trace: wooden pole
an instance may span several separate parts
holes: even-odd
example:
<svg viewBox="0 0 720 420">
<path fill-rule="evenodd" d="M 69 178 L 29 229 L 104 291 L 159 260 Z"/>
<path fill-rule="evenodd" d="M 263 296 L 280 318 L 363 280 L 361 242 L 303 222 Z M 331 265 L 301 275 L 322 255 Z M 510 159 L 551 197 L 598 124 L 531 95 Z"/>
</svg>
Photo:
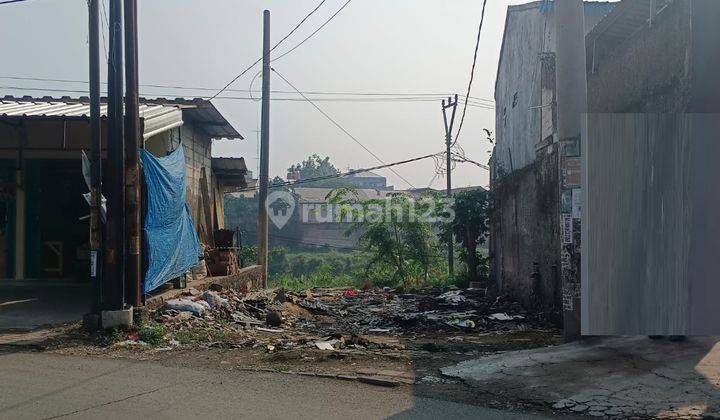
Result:
<svg viewBox="0 0 720 420">
<path fill-rule="evenodd" d="M 124 223 L 124 149 L 123 104 L 123 78 L 122 31 L 122 0 L 110 0 L 109 23 L 109 35 L 110 41 L 108 71 L 108 120 L 107 171 L 107 193 L 108 197 L 106 246 L 104 257 L 105 261 L 104 284 L 103 290 L 106 296 L 104 304 L 105 309 L 114 310 L 123 309 L 125 300 L 124 291 L 124 238 L 125 234 Z"/>
<path fill-rule="evenodd" d="M 124 0 L 125 54 L 125 72 L 126 84 L 125 107 L 125 182 L 126 250 L 125 282 L 128 303 L 135 307 L 142 306 L 141 287 L 141 210 L 139 150 L 142 145 L 139 116 L 139 89 L 138 56 L 137 11 L 137 0 Z"/>
<path fill-rule="evenodd" d="M 102 303 L 102 285 L 101 252 L 102 232 L 101 209 L 102 174 L 101 133 L 100 90 L 100 37 L 98 0 L 89 0 L 88 6 L 89 10 L 89 81 L 90 103 L 90 123 L 91 139 L 90 146 L 91 178 L 90 192 L 91 196 L 90 211 L 90 275 L 93 286 L 97 289 L 97 305 Z"/>
</svg>

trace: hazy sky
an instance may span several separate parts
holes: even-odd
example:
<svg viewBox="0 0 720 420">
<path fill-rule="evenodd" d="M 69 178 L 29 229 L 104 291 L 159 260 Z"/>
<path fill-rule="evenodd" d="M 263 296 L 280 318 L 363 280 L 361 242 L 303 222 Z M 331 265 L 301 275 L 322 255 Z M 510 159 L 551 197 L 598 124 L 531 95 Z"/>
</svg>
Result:
<svg viewBox="0 0 720 420">
<path fill-rule="evenodd" d="M 337 17 L 313 38 L 286 57 L 272 65 L 302 91 L 416 93 L 465 93 L 482 3 L 478 0 L 353 0 Z M 271 10 L 273 44 L 292 28 L 321 0 L 139 0 L 140 83 L 192 87 L 221 87 L 261 55 L 263 9 Z M 3 58 L 0 76 L 16 76 L 87 80 L 87 0 L 32 0 L 0 7 L 0 49 Z M 317 102 L 324 110 L 387 163 L 439 151 L 444 148 L 444 130 L 439 101 L 376 103 Z M 376 166 L 379 162 L 329 122 L 307 102 L 274 102 L 271 108 L 271 175 L 285 176 L 286 167 L 310 154 L 328 155 L 339 169 Z M 519 0 L 488 0 L 472 96 L 492 99 L 507 4 L 525 3 Z M 217 99 L 214 104 L 245 137 L 245 141 L 215 142 L 215 156 L 243 156 L 254 171 L 257 164 L 256 130 L 259 125 L 259 102 Z M 494 110 L 469 107 L 460 141 L 469 158 L 486 164 L 490 148 L 481 129 L 494 129 Z M 298 31 L 275 51 L 280 54 L 300 42 L 347 0 L 328 0 Z M 12 86 L 87 90 L 87 84 L 57 83 L 0 79 L 0 94 L 43 96 L 46 92 L 16 90 Z M 428 186 L 435 172 L 432 159 L 394 168 L 416 187 Z M 471 164 L 459 164 L 454 173 L 455 186 L 488 185 L 488 172 Z M 207 96 L 206 91 L 140 87 L 145 96 Z M 233 84 L 235 89 L 247 89 L 259 66 Z M 380 171 L 398 188 L 409 187 L 389 170 Z M 282 80 L 273 75 L 271 89 L 289 90 Z M 445 179 L 438 176 L 431 186 L 442 187 Z M 229 92 L 234 96 L 247 96 L 247 92 Z M 106 80 L 106 67 L 103 62 L 102 80 Z M 252 89 L 261 87 L 258 77 Z M 64 93 L 47 92 L 57 97 Z"/>
</svg>

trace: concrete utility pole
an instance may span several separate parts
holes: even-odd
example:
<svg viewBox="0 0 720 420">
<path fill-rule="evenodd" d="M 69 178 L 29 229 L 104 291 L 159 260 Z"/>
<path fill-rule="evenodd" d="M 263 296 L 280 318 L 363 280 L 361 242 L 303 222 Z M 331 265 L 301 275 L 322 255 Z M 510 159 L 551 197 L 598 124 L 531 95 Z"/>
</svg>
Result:
<svg viewBox="0 0 720 420">
<path fill-rule="evenodd" d="M 452 195 L 452 183 L 451 179 L 452 161 L 451 151 L 452 143 L 452 132 L 458 101 L 458 96 L 457 94 L 452 98 L 448 98 L 447 102 L 443 99 L 442 104 L 443 117 L 446 136 L 445 135 L 446 151 L 446 194 L 449 199 Z M 448 271 L 449 277 L 454 277 L 454 247 L 452 230 L 448 234 Z M 449 123 L 447 116 L 447 109 L 452 108 L 451 116 Z"/>
<path fill-rule="evenodd" d="M 119 310 L 124 308 L 124 238 L 125 234 L 124 223 L 124 142 L 123 111 L 123 78 L 122 31 L 122 0 L 110 0 L 109 9 L 109 37 L 110 41 L 108 71 L 108 133 L 107 156 L 107 192 L 108 198 L 106 247 L 104 255 L 105 261 L 105 272 L 103 273 L 105 298 L 104 307 L 110 310 Z"/>
<path fill-rule="evenodd" d="M 587 89 L 584 17 L 584 6 L 582 0 L 555 0 L 556 46 L 556 86 L 559 153 L 560 186 L 561 202 L 579 202 L 572 196 L 579 197 L 581 192 L 579 175 L 580 157 L 581 120 L 587 112 Z M 561 240 L 562 286 L 564 337 L 566 341 L 573 341 L 580 338 L 580 235 L 581 222 L 579 212 L 574 208 L 571 213 L 561 212 Z"/>
<path fill-rule="evenodd" d="M 89 0 L 88 4 L 89 16 L 89 81 L 90 103 L 90 129 L 91 133 L 90 152 L 91 171 L 90 206 L 90 275 L 93 286 L 97 288 L 98 304 L 102 303 L 102 266 L 100 262 L 102 235 L 101 208 L 102 174 L 101 131 L 100 92 L 100 37 L 98 0 Z"/>
<path fill-rule="evenodd" d="M 260 168 L 260 173 L 258 178 L 260 183 L 259 194 L 258 235 L 258 264 L 263 267 L 263 287 L 267 287 L 268 242 L 268 218 L 266 202 L 268 194 L 269 170 L 269 135 L 270 101 L 270 12 L 266 9 L 263 14 L 263 48 L 262 71 L 262 94 L 261 127 Z"/>
<path fill-rule="evenodd" d="M 125 107 L 126 120 L 125 141 L 125 215 L 127 219 L 126 232 L 126 261 L 125 274 L 126 295 L 129 304 L 135 307 L 142 306 L 141 287 L 141 208 L 139 150 L 142 145 L 139 118 L 138 46 L 137 19 L 137 0 L 124 0 L 125 30 L 125 72 L 126 84 Z"/>
</svg>

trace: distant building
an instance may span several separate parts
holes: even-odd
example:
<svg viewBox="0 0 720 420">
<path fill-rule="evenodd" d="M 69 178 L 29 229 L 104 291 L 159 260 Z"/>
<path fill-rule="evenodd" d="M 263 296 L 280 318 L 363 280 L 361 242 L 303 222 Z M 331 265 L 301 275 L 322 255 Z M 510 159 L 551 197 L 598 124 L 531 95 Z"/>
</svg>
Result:
<svg viewBox="0 0 720 420">
<path fill-rule="evenodd" d="M 387 185 L 387 178 L 370 171 L 362 172 L 349 175 L 341 178 L 344 182 L 356 188 L 366 189 L 389 190 L 393 190 L 395 187 Z"/>
</svg>

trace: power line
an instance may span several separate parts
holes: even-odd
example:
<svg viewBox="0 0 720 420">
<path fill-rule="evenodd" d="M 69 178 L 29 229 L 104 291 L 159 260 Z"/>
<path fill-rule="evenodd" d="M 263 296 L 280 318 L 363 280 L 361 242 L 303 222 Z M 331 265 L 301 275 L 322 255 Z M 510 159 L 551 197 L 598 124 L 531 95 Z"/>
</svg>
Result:
<svg viewBox="0 0 720 420">
<path fill-rule="evenodd" d="M 473 160 L 469 159 L 463 155 L 459 155 L 455 153 L 453 153 L 453 161 L 455 162 L 466 163 L 470 163 L 475 165 L 486 170 L 489 170 L 489 166 L 485 165 Z"/>
<path fill-rule="evenodd" d="M 386 96 L 382 97 L 355 97 L 345 98 L 341 97 L 329 98 L 313 98 L 318 102 L 343 102 L 370 103 L 393 102 L 433 102 L 437 99 L 428 97 L 403 97 L 405 96 L 393 97 Z M 0 86 L 0 89 L 8 89 L 24 91 L 40 91 L 62 93 L 70 93 L 87 94 L 87 90 L 66 89 L 56 88 L 9 86 Z M 257 101 L 255 97 L 227 96 L 220 96 L 214 99 L 223 100 L 236 100 Z M 148 95 L 147 99 L 151 101 L 153 97 L 163 98 L 176 97 L 176 93 L 167 92 L 163 94 L 151 94 L 143 93 L 143 95 Z M 298 102 L 306 102 L 304 98 L 272 97 L 271 101 Z M 493 110 L 494 107 L 479 103 L 472 102 L 467 105 L 473 107 Z M 199 99 L 211 99 L 207 97 L 192 97 Z M 101 92 L 105 95 L 106 91 Z M 286 92 L 290 94 L 295 92 Z"/>
<path fill-rule="evenodd" d="M 443 152 L 431 154 L 405 160 L 363 169 L 361 169 L 335 174 L 309 178 L 293 182 L 291 181 L 270 185 L 269 188 L 279 188 L 287 186 L 293 186 L 330 179 L 345 177 L 355 174 L 384 169 L 433 157 Z M 255 191 L 259 189 L 259 185 L 255 187 L 250 187 L 234 191 L 237 192 Z"/>
<path fill-rule="evenodd" d="M 433 101 L 447 97 L 448 93 L 416 92 L 368 92 L 346 91 L 321 91 L 315 90 L 302 92 L 307 95 L 333 95 L 356 96 L 423 96 L 432 97 Z M 79 80 L 55 78 L 28 77 L 18 76 L 0 76 L 0 79 L 30 81 L 54 82 L 59 83 L 70 83 L 87 84 L 88 80 Z M 220 88 L 200 87 L 193 87 L 172 85 L 152 84 L 140 84 L 141 87 L 174 89 L 179 90 L 216 91 Z M 479 104 L 482 103 L 493 104 L 495 100 L 479 97 L 469 96 L 469 99 Z M 276 90 L 272 90 L 271 93 L 288 94 L 295 94 L 295 91 Z M 239 92 L 244 93 L 249 91 L 246 89 L 233 89 L 227 88 L 225 92 Z M 251 92 L 254 93 L 260 93 L 259 89 Z M 104 85 L 108 82 L 102 82 Z"/>
<path fill-rule="evenodd" d="M 270 51 L 271 52 L 281 44 L 289 37 L 311 16 L 324 4 L 326 0 L 321 0 L 319 4 L 304 17 L 294 28 L 271 48 Z M 218 96 L 234 82 L 245 74 L 263 59 L 263 57 L 260 57 L 253 63 L 234 78 L 221 89 L 213 95 L 210 99 L 213 99 Z"/>
<path fill-rule="evenodd" d="M 281 79 L 299 94 L 309 103 L 324 116 L 349 137 L 380 162 L 384 164 L 386 163 L 377 155 L 368 148 L 325 112 L 311 100 L 308 98 L 281 74 L 273 68 L 270 69 L 277 74 Z M 414 188 L 413 184 L 411 183 L 401 175 L 391 168 L 391 171 L 409 185 Z"/>
<path fill-rule="evenodd" d="M 484 19 L 487 0 L 483 0 L 482 10 L 481 17 L 478 29 L 476 43 L 474 51 L 472 67 L 471 68 L 470 77 L 467 89 L 465 104 L 463 107 L 460 123 L 454 140 L 453 145 L 457 143 L 462 129 L 466 113 L 467 105 L 467 101 L 470 95 L 472 85 L 474 78 L 474 73 L 476 65 L 477 60 L 477 56 Z"/>
<path fill-rule="evenodd" d="M 277 57 L 270 61 L 273 62 L 278 60 L 284 57 L 292 52 L 303 44 L 311 38 L 321 30 L 332 20 L 349 4 L 351 0 L 347 0 L 347 2 L 342 5 L 335 13 L 313 32 L 294 47 Z"/>
<path fill-rule="evenodd" d="M 17 3 L 27 1 L 29 0 L 2 0 L 4 1 L 0 1 L 0 5 L 10 4 L 13 3 Z"/>
<path fill-rule="evenodd" d="M 105 53 L 105 57 L 107 61 L 108 59 L 108 52 L 106 43 L 105 30 L 104 28 L 107 27 L 109 31 L 109 23 L 105 4 L 105 0 L 101 0 L 101 4 L 102 14 L 101 24 L 104 24 L 103 29 L 101 32 L 103 41 L 103 48 Z"/>
</svg>

